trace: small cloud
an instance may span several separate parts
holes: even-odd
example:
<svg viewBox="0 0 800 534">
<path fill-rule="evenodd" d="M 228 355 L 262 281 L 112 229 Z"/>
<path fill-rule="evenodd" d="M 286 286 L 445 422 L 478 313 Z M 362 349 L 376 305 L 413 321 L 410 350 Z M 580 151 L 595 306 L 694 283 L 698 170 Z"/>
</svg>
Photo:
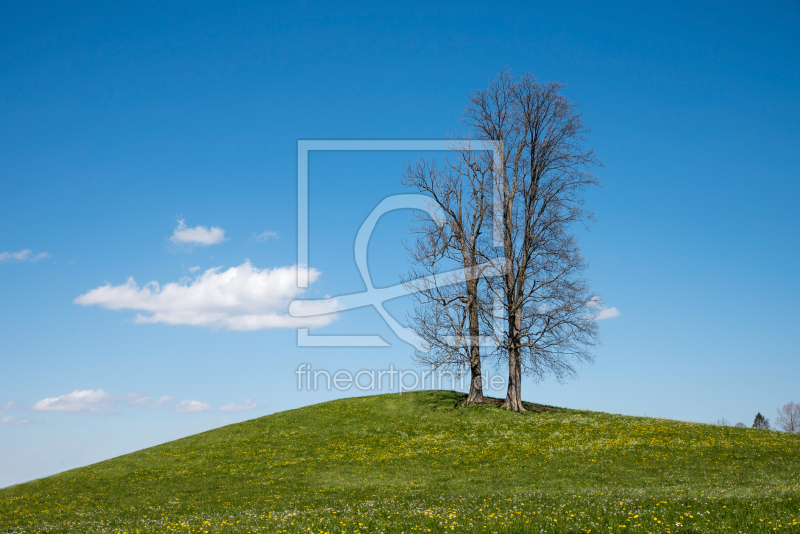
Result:
<svg viewBox="0 0 800 534">
<path fill-rule="evenodd" d="M 615 307 L 607 308 L 600 310 L 595 317 L 596 320 L 602 320 L 614 318 L 620 316 L 621 312 Z"/>
<path fill-rule="evenodd" d="M 115 403 L 114 396 L 102 390 L 75 390 L 74 392 L 57 397 L 43 399 L 35 403 L 31 409 L 35 411 L 58 411 L 78 413 L 78 412 L 95 413 L 106 413 L 112 411 Z"/>
<path fill-rule="evenodd" d="M 226 240 L 225 235 L 225 231 L 219 227 L 214 227 L 208 228 L 204 226 L 187 227 L 184 220 L 180 219 L 177 226 L 169 240 L 176 244 L 206 246 L 220 243 Z"/>
<path fill-rule="evenodd" d="M 33 422 L 28 419 L 19 419 L 12 416 L 5 416 L 0 418 L 0 425 L 22 425 L 27 424 Z"/>
<path fill-rule="evenodd" d="M 123 402 L 130 405 L 145 408 L 159 408 L 172 401 L 174 399 L 169 396 L 163 396 L 156 400 L 149 396 L 134 393 L 118 398 Z"/>
<path fill-rule="evenodd" d="M 35 262 L 52 256 L 47 252 L 43 252 L 35 255 L 30 249 L 25 249 L 18 252 L 4 252 L 0 253 L 0 264 L 7 262 L 27 262 L 25 261 Z"/>
<path fill-rule="evenodd" d="M 596 313 L 592 316 L 587 317 L 596 320 L 604 320 L 614 318 L 620 316 L 621 312 L 615 307 L 607 308 L 602 299 L 598 296 L 593 296 L 586 305 L 591 310 L 596 310 Z"/>
<path fill-rule="evenodd" d="M 245 404 L 237 405 L 234 403 L 229 404 L 219 407 L 219 410 L 229 412 L 234 412 L 250 410 L 256 409 L 259 405 L 250 399 L 246 399 Z"/>
<path fill-rule="evenodd" d="M 0 414 L 2 414 L 8 411 L 12 408 L 15 403 L 12 401 L 10 401 L 2 405 L 0 405 Z"/>
<path fill-rule="evenodd" d="M 152 407 L 161 407 L 170 402 L 174 399 L 173 398 L 169 396 L 162 396 L 152 404 Z"/>
<path fill-rule="evenodd" d="M 265 231 L 260 234 L 254 235 L 254 239 L 259 243 L 263 243 L 272 238 L 279 239 L 279 233 L 276 231 Z"/>
<path fill-rule="evenodd" d="M 186 399 L 178 403 L 173 409 L 174 411 L 182 413 L 198 413 L 210 410 L 212 409 L 210 405 L 201 401 L 191 400 Z"/>
<path fill-rule="evenodd" d="M 189 267 L 188 270 L 190 273 L 194 273 L 201 269 L 200 268 L 199 266 L 192 266 L 194 267 Z"/>
</svg>

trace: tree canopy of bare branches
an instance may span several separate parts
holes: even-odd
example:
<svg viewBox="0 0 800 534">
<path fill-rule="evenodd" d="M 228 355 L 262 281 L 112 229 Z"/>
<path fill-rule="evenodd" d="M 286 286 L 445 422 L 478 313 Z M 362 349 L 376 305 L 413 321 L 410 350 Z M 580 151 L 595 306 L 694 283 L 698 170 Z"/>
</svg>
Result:
<svg viewBox="0 0 800 534">
<path fill-rule="evenodd" d="M 502 72 L 487 88 L 472 93 L 465 120 L 477 138 L 493 141 L 501 162 L 493 171 L 494 208 L 491 220 L 500 245 L 494 247 L 494 256 L 502 259 L 503 275 L 487 278 L 493 297 L 499 304 L 491 320 L 503 319 L 505 327 L 495 343 L 509 363 L 509 382 L 504 407 L 524 412 L 521 397 L 521 377 L 524 372 L 539 378 L 550 374 L 560 380 L 576 373 L 576 363 L 592 361 L 591 348 L 599 342 L 595 311 L 602 305 L 601 298 L 592 292 L 582 274 L 586 267 L 573 228 L 592 220 L 594 215 L 584 207 L 584 192 L 599 183 L 591 170 L 600 163 L 592 150 L 584 147 L 586 128 L 576 105 L 562 95 L 563 84 L 538 82 L 530 73 L 516 78 Z"/>
<path fill-rule="evenodd" d="M 416 350 L 416 361 L 434 368 L 448 368 L 461 374 L 466 364 L 470 371 L 470 390 L 467 403 L 483 402 L 480 347 L 482 303 L 479 286 L 484 274 L 481 266 L 484 226 L 489 218 L 490 200 L 490 162 L 485 153 L 474 153 L 467 147 L 454 147 L 457 157 L 439 165 L 423 160 L 407 166 L 403 178 L 404 183 L 428 195 L 439 210 L 442 221 L 426 213 L 419 213 L 419 225 L 415 230 L 419 237 L 414 245 L 407 248 L 416 267 L 405 283 L 415 291 L 417 301 L 412 318 L 413 328 L 426 344 L 427 351 Z M 449 265 L 452 271 L 442 271 Z"/>
<path fill-rule="evenodd" d="M 790 401 L 778 410 L 778 416 L 776 420 L 776 423 L 783 431 L 791 433 L 800 433 L 800 405 Z"/>
</svg>

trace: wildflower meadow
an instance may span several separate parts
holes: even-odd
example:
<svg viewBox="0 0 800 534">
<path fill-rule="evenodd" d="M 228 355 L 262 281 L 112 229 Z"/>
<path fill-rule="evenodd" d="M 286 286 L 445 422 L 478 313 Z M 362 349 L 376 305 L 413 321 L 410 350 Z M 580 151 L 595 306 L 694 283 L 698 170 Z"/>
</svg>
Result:
<svg viewBox="0 0 800 534">
<path fill-rule="evenodd" d="M 513 413 L 496 406 L 457 406 L 463 394 L 445 390 L 341 399 L 232 425 L 40 480 L 0 490 L 0 532 L 8 534 L 50 532 L 156 533 L 228 533 L 265 532 L 335 534 L 458 532 L 471 533 L 567 533 L 800 532 L 800 435 L 768 431 L 562 409 Z"/>
</svg>

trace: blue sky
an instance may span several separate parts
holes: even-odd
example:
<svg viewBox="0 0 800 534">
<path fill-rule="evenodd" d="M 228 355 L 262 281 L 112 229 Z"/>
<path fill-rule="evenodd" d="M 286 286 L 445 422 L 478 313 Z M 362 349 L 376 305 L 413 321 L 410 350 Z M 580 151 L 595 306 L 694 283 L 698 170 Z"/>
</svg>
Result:
<svg viewBox="0 0 800 534">
<path fill-rule="evenodd" d="M 296 264 L 297 140 L 302 139 L 440 139 L 458 129 L 469 91 L 483 87 L 503 68 L 569 84 L 564 94 L 581 104 L 593 146 L 606 166 L 597 172 L 604 185 L 587 196 L 598 222 L 581 239 L 593 286 L 621 316 L 602 322 L 603 345 L 595 362 L 568 384 L 525 382 L 522 396 L 533 401 L 576 408 L 712 422 L 721 417 L 750 424 L 757 410 L 772 418 L 777 407 L 800 398 L 798 345 L 800 179 L 800 5 L 795 0 L 756 4 L 749 2 L 497 4 L 475 3 L 301 3 L 296 5 L 143 3 L 122 7 L 96 2 L 7 6 L 0 33 L 0 365 L 0 487 L 53 473 L 210 428 L 358 392 L 298 391 L 295 370 L 304 362 L 316 369 L 413 369 L 410 346 L 399 340 L 371 309 L 349 311 L 315 332 L 382 335 L 392 347 L 351 349 L 298 347 L 293 325 L 242 331 L 185 306 L 187 295 L 174 297 L 197 325 L 136 322 L 137 311 L 76 304 L 75 299 L 103 286 L 123 286 L 131 276 L 139 289 L 152 280 L 180 292 L 206 273 L 214 288 L 214 268 L 245 281 L 240 297 L 262 282 L 268 290 L 287 287 L 269 278 Z M 364 289 L 353 259 L 354 236 L 364 218 L 387 195 L 408 192 L 397 182 L 403 165 L 418 153 L 314 153 L 310 162 L 310 266 L 320 274 L 304 296 L 336 295 Z M 410 212 L 394 212 L 381 219 L 369 247 L 370 270 L 377 285 L 393 285 L 410 268 L 400 241 L 409 238 Z M 401 319 L 407 303 L 396 300 L 387 306 Z"/>
</svg>

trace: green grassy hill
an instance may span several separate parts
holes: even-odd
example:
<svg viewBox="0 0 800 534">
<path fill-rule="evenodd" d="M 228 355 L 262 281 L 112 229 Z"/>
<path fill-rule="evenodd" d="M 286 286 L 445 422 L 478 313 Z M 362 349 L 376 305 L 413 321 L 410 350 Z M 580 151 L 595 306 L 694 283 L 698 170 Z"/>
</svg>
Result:
<svg viewBox="0 0 800 534">
<path fill-rule="evenodd" d="M 352 398 L 284 412 L 221 428 L 51 477 L 0 490 L 0 532 L 130 532 L 315 532 L 319 533 L 508 532 L 755 532 L 800 531 L 800 435 L 569 410 L 510 413 L 498 407 L 453 407 L 464 395 L 439 391 Z"/>
</svg>

